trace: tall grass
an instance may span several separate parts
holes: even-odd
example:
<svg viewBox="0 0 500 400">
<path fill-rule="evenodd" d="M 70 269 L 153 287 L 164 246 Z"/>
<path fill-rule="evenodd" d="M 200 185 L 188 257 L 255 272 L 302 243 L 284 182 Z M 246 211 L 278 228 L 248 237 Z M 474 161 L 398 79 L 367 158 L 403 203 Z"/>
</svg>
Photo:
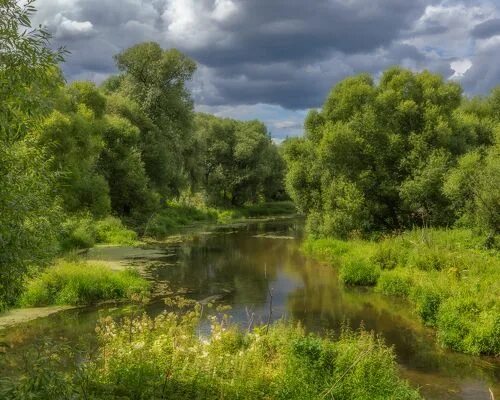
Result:
<svg viewBox="0 0 500 400">
<path fill-rule="evenodd" d="M 137 295 L 146 294 L 149 288 L 149 283 L 134 270 L 114 271 L 105 266 L 96 263 L 78 262 L 68 262 L 62 261 L 43 272 L 37 277 L 27 283 L 26 288 L 19 301 L 19 305 L 25 307 L 32 307 L 54 305 L 87 305 L 106 300 L 130 299 Z"/>
<path fill-rule="evenodd" d="M 420 399 L 419 393 L 398 377 L 398 371 L 393 350 L 372 334 L 365 332 L 344 331 L 338 339 L 320 337 L 306 333 L 301 327 L 283 321 L 269 327 L 256 327 L 251 332 L 243 331 L 230 323 L 227 317 L 212 317 L 211 322 L 211 335 L 201 338 L 197 330 L 200 316 L 198 308 L 180 315 L 176 313 L 165 313 L 153 319 L 147 316 L 117 323 L 111 319 L 102 320 L 97 329 L 100 346 L 91 359 L 81 366 L 79 374 L 49 375 L 49 381 L 54 384 L 43 387 L 28 384 L 45 374 L 38 372 L 36 377 L 10 382 L 10 392 L 18 396 L 28 394 L 37 398 L 43 398 L 43 392 L 50 390 L 65 393 L 73 391 L 73 396 L 97 399 L 272 399 L 301 400 L 329 398 L 367 400 L 388 399 L 401 400 Z"/>
<path fill-rule="evenodd" d="M 60 240 L 62 250 L 66 251 L 76 249 L 81 249 L 90 248 L 97 244 L 126 245 L 134 245 L 137 241 L 137 234 L 133 231 L 125 227 L 119 218 L 109 216 L 100 220 L 94 220 L 91 215 L 87 214 L 70 216 L 63 224 Z"/>
<path fill-rule="evenodd" d="M 446 230 L 430 229 L 420 229 L 375 241 L 341 241 L 333 239 L 307 239 L 303 247 L 305 252 L 340 267 L 340 278 L 345 284 L 370 286 L 376 285 L 375 290 L 383 294 L 405 298 L 411 303 L 416 314 L 425 325 L 436 327 L 438 340 L 446 347 L 469 354 L 500 354 L 500 254 L 498 250 L 483 249 L 484 238 L 476 236 L 472 231 L 461 229 Z"/>
</svg>

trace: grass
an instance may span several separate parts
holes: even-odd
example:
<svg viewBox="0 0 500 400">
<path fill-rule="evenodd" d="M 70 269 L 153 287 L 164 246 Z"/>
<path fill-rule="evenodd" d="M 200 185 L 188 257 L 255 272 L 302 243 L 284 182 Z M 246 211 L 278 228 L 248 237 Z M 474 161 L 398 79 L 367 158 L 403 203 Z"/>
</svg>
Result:
<svg viewBox="0 0 500 400">
<path fill-rule="evenodd" d="M 435 229 L 408 231 L 398 236 L 387 237 L 377 241 L 342 241 L 334 239 L 307 239 L 302 249 L 309 254 L 340 267 L 340 279 L 347 285 L 375 286 L 375 290 L 389 296 L 395 296 L 407 299 L 413 307 L 415 314 L 425 324 L 436 328 L 438 341 L 447 348 L 470 354 L 500 355 L 500 259 L 498 250 L 488 250 L 481 247 L 485 239 L 466 229 L 441 230 Z"/>
<path fill-rule="evenodd" d="M 19 301 L 19 305 L 23 307 L 34 307 L 54 305 L 88 305 L 107 300 L 131 299 L 138 295 L 147 294 L 150 284 L 134 270 L 118 271 L 112 271 L 102 265 L 95 263 L 61 261 L 43 272 L 37 277 L 27 283 L 26 288 Z"/>
<path fill-rule="evenodd" d="M 213 224 L 223 224 L 242 219 L 249 218 L 272 216 L 290 215 L 295 213 L 295 206 L 290 202 L 277 202 L 263 203 L 234 208 L 225 208 L 227 209 L 208 207 L 200 203 L 168 202 L 162 210 L 152 216 L 144 227 L 144 236 L 156 238 L 161 238 L 170 234 L 176 230 L 183 227 L 202 223 Z"/>
<path fill-rule="evenodd" d="M 299 326 L 281 321 L 269 327 L 261 326 L 249 331 L 243 331 L 229 322 L 227 317 L 215 315 L 211 319 L 211 334 L 207 337 L 199 336 L 200 307 L 181 313 L 164 313 L 153 319 L 147 316 L 115 322 L 111 319 L 103 319 L 97 329 L 99 347 L 86 364 L 79 364 L 79 374 L 58 372 L 58 361 L 64 357 L 46 355 L 47 362 L 37 364 L 36 358 L 30 362 L 35 363 L 19 380 L 6 381 L 13 398 L 62 398 L 70 393 L 74 398 L 113 399 L 123 398 L 138 399 L 271 399 L 301 400 L 326 398 L 368 400 L 387 399 L 401 400 L 420 399 L 419 393 L 399 377 L 393 350 L 372 334 L 364 331 L 356 332 L 345 330 L 339 338 L 328 337 L 324 338 L 307 333 Z M 89 355 L 77 358 L 88 361 Z M 45 385 L 32 384 L 43 380 Z"/>
<path fill-rule="evenodd" d="M 137 243 L 137 234 L 133 231 L 125 227 L 119 218 L 109 216 L 103 219 L 95 221 L 89 214 L 71 216 L 63 223 L 60 241 L 62 250 L 67 251 L 78 249 L 92 248 L 95 244 L 120 245 L 133 245 Z"/>
</svg>

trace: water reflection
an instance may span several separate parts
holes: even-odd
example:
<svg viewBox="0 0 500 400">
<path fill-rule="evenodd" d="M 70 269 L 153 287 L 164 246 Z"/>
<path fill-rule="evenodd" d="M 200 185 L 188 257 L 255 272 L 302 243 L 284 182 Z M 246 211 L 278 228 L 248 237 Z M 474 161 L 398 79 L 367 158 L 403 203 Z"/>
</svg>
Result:
<svg viewBox="0 0 500 400">
<path fill-rule="evenodd" d="M 302 235 L 302 223 L 298 220 L 257 223 L 219 229 L 212 233 L 194 234 L 190 240 L 158 250 L 141 252 L 122 249 L 101 250 L 101 258 L 122 260 L 133 257 L 134 263 L 142 257 L 147 261 L 148 255 L 155 254 L 144 267 L 152 279 L 169 282 L 173 289 L 182 289 L 198 300 L 220 294 L 221 302 L 232 306 L 231 313 L 235 321 L 247 326 L 252 313 L 256 322 L 268 320 L 272 296 L 272 319 L 284 317 L 299 321 L 310 331 L 338 330 L 344 323 L 356 328 L 361 325 L 382 335 L 387 343 L 394 346 L 403 374 L 415 385 L 420 387 L 425 397 L 431 399 L 489 399 L 488 386 L 492 389 L 496 397 L 500 397 L 500 367 L 498 360 L 467 356 L 444 351 L 436 346 L 433 332 L 419 324 L 408 306 L 399 300 L 381 296 L 364 289 L 347 289 L 340 285 L 334 268 L 320 264 L 302 255 L 299 248 Z M 69 338 L 90 341 L 99 309 L 86 309 L 71 311 L 5 331 L 0 339 L 14 346 L 10 353 L 19 352 L 36 337 Z M 154 315 L 163 309 L 162 302 L 149 306 L 148 312 Z M 110 309 L 101 309 L 100 312 L 109 313 Z"/>
</svg>

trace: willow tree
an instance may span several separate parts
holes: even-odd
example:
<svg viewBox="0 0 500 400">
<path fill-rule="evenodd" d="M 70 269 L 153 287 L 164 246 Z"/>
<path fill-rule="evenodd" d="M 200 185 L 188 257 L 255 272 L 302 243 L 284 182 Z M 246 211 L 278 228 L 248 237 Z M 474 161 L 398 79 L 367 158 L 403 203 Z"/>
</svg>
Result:
<svg viewBox="0 0 500 400">
<path fill-rule="evenodd" d="M 22 3 L 12 0 L 0 0 L 0 189 L 0 309 L 12 304 L 22 288 L 23 282 L 30 266 L 38 265 L 49 259 L 55 249 L 57 207 L 52 189 L 53 177 L 47 168 L 43 150 L 34 146 L 30 133 L 51 106 L 50 95 L 54 85 L 60 83 L 60 76 L 55 65 L 62 60 L 63 50 L 54 52 L 47 47 L 50 36 L 45 30 L 30 27 L 30 18 L 35 11 L 32 0 Z"/>
</svg>

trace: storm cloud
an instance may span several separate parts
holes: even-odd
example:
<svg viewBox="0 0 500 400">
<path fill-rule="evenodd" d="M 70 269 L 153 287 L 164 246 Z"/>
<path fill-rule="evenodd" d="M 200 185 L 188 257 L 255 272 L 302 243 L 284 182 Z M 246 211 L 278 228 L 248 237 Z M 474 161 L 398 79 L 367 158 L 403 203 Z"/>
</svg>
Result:
<svg viewBox="0 0 500 400">
<path fill-rule="evenodd" d="M 469 1 L 433 0 L 402 1 L 398 0 L 320 0 L 312 2 L 295 0 L 38 0 L 36 22 L 44 25 L 54 34 L 54 46 L 64 45 L 71 53 L 63 67 L 67 80 L 89 79 L 99 82 L 116 71 L 112 56 L 133 44 L 145 41 L 158 41 L 164 48 L 176 47 L 198 62 L 198 70 L 190 86 L 198 109 L 214 112 L 220 115 L 263 118 L 277 137 L 300 133 L 296 125 L 307 109 L 320 106 L 332 85 L 349 75 L 366 71 L 378 77 L 383 69 L 396 64 L 416 70 L 428 69 L 442 74 L 447 78 L 461 80 L 468 94 L 485 93 L 500 82 L 500 68 L 494 59 L 500 48 L 500 11 L 496 0 Z"/>
</svg>

